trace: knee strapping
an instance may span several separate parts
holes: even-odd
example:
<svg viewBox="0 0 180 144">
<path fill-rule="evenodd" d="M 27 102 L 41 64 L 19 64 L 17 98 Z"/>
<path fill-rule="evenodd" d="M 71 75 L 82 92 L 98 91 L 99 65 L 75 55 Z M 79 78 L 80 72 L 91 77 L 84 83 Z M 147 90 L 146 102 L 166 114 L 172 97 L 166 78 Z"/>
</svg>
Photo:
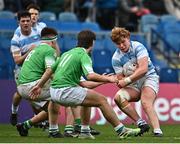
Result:
<svg viewBox="0 0 180 144">
<path fill-rule="evenodd" d="M 117 93 L 118 97 L 119 95 L 118 100 L 120 105 L 118 105 L 122 108 L 120 109 L 124 109 L 128 107 L 129 106 L 129 102 L 128 101 L 130 100 L 130 96 L 128 92 L 124 89 L 120 89 Z"/>
<path fill-rule="evenodd" d="M 117 93 L 119 96 L 121 103 L 126 102 L 124 101 L 129 101 L 130 100 L 130 96 L 128 92 L 124 89 L 122 89 L 124 88 L 120 89 Z"/>
</svg>

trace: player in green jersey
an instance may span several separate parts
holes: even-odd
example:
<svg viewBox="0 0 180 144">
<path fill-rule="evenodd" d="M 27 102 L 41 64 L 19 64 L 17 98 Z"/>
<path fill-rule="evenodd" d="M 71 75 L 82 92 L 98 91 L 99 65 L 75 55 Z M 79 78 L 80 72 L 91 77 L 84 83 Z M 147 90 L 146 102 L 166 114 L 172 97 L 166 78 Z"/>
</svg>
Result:
<svg viewBox="0 0 180 144">
<path fill-rule="evenodd" d="M 57 44 L 57 36 L 58 34 L 55 29 L 46 27 L 42 29 L 41 36 L 41 42 L 39 46 L 38 46 L 29 53 L 24 62 L 21 69 L 18 80 L 18 92 L 22 98 L 29 100 L 35 107 L 42 102 L 43 104 L 44 105 L 44 101 L 47 102 L 45 106 L 42 106 L 42 111 L 29 120 L 26 121 L 22 123 L 17 124 L 16 126 L 18 131 L 21 136 L 27 136 L 28 134 L 28 130 L 32 125 L 37 124 L 37 123 L 47 119 L 48 115 L 47 110 L 48 103 L 50 99 L 50 94 L 49 89 L 50 83 L 48 82 L 45 84 L 42 90 L 40 97 L 37 98 L 32 100 L 29 96 L 30 89 L 35 85 L 36 85 L 41 78 L 44 73 L 55 61 L 57 55 L 60 55 L 56 52 L 58 48 L 59 48 Z"/>
<path fill-rule="evenodd" d="M 36 86 L 33 87 L 31 91 L 30 96 L 33 100 L 39 97 L 43 86 L 50 77 L 54 72 L 54 76 L 51 84 L 50 91 L 52 101 L 50 102 L 48 111 L 49 113 L 49 121 L 50 125 L 49 130 L 49 137 L 61 137 L 59 132 L 57 120 L 58 116 L 58 104 L 66 106 L 74 106 L 81 105 L 82 107 L 81 115 L 82 121 L 81 134 L 77 137 L 82 138 L 94 139 L 95 137 L 91 135 L 89 125 L 90 116 L 87 116 L 86 113 L 92 106 L 100 108 L 104 116 L 107 120 L 114 128 L 118 135 L 120 139 L 126 138 L 126 137 L 138 135 L 140 132 L 140 128 L 134 129 L 126 128 L 119 120 L 117 116 L 110 105 L 109 105 L 105 96 L 91 89 L 86 88 L 80 80 L 81 76 L 86 76 L 87 80 L 99 82 L 104 82 L 117 83 L 118 81 L 117 77 L 113 76 L 100 75 L 94 72 L 92 68 L 92 63 L 91 59 L 88 54 L 90 53 L 93 47 L 94 41 L 96 38 L 95 34 L 89 30 L 82 30 L 78 35 L 78 42 L 77 47 L 63 54 L 60 59 L 58 59 L 54 65 L 46 71 Z"/>
</svg>

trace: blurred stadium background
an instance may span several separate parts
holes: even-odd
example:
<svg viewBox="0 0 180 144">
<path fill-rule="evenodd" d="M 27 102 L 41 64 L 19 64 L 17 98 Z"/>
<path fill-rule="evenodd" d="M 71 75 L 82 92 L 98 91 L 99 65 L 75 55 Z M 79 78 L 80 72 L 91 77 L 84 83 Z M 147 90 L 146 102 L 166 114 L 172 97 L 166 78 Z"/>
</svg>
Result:
<svg viewBox="0 0 180 144">
<path fill-rule="evenodd" d="M 131 33 L 131 39 L 139 41 L 145 45 L 160 77 L 160 91 L 157 99 L 155 103 L 155 106 L 161 123 L 168 124 L 178 124 L 180 121 L 180 95 L 179 91 L 180 87 L 179 83 L 180 79 L 180 64 L 178 55 L 180 48 L 180 23 L 175 16 L 168 14 L 158 15 L 152 13 L 150 14 L 144 15 L 139 19 L 137 27 L 139 28 Z M 111 58 L 116 48 L 110 39 L 110 29 L 103 28 L 101 24 L 97 22 L 95 18 L 97 15 L 97 6 L 92 3 L 85 3 L 83 8 L 88 8 L 88 19 L 81 21 L 74 9 L 74 0 L 70 0 L 69 11 L 67 12 L 62 11 L 58 13 L 45 9 L 40 12 L 40 20 L 46 23 L 50 27 L 56 28 L 59 33 L 59 37 L 58 41 L 62 53 L 76 46 L 76 36 L 79 31 L 85 29 L 90 29 L 97 33 L 97 38 L 92 55 L 94 71 L 101 74 L 106 72 L 107 73 L 113 72 L 111 62 Z M 0 10 L 0 115 L 0 123 L 9 123 L 9 117 L 11 109 L 11 103 L 13 94 L 16 90 L 13 73 L 14 63 L 10 50 L 10 42 L 14 31 L 18 26 L 15 12 L 9 9 Z M 119 111 L 117 109 L 113 101 L 113 96 L 117 90 L 117 87 L 111 84 L 107 84 L 96 89 L 98 91 L 108 96 L 108 99 L 121 120 L 126 123 L 132 123 L 132 121 Z M 19 109 L 19 121 L 29 118 L 32 114 L 31 109 L 25 100 L 23 101 Z M 106 122 L 101 113 L 96 109 L 92 109 L 92 122 L 98 124 L 105 124 Z M 134 104 L 141 116 L 146 117 L 142 111 L 140 103 Z M 62 107 L 62 115 L 60 119 L 60 122 L 64 123 L 64 111 Z M 18 0 L 17 2 L 18 8 L 22 8 Z M 118 22 L 116 20 L 114 24 L 118 26 Z M 115 21 L 117 18 L 115 14 Z"/>
</svg>

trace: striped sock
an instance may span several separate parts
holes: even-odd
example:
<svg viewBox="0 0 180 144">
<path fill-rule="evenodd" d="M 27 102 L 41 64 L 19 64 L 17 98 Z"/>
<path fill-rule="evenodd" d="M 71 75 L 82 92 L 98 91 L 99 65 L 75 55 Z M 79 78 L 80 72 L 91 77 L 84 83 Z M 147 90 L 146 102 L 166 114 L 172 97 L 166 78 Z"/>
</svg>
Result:
<svg viewBox="0 0 180 144">
<path fill-rule="evenodd" d="M 141 119 L 138 119 L 136 123 L 138 125 L 136 126 L 140 126 L 146 124 L 147 124 L 146 121 L 140 118 Z"/>
<path fill-rule="evenodd" d="M 66 125 L 64 131 L 68 133 L 72 133 L 74 131 L 74 127 L 71 125 Z"/>
<path fill-rule="evenodd" d="M 81 133 L 90 133 L 90 129 L 89 125 L 82 125 L 81 128 Z"/>
<path fill-rule="evenodd" d="M 122 132 L 125 127 L 121 122 L 118 126 L 114 127 L 114 129 L 118 134 Z"/>
<path fill-rule="evenodd" d="M 49 129 L 49 133 L 58 133 L 59 131 L 58 125 L 51 125 L 50 123 Z"/>
</svg>

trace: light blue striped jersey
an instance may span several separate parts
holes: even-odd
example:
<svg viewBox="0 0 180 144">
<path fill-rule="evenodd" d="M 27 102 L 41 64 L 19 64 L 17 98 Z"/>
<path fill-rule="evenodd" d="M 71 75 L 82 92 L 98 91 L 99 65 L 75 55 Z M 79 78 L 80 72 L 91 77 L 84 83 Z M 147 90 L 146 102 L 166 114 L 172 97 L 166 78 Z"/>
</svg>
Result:
<svg viewBox="0 0 180 144">
<path fill-rule="evenodd" d="M 31 29 L 31 33 L 27 36 L 22 34 L 20 28 L 18 27 L 15 32 L 13 37 L 11 41 L 11 52 L 14 53 L 12 52 L 20 51 L 21 55 L 25 54 L 29 49 L 32 45 L 39 45 L 40 43 L 40 36 L 32 27 Z"/>
<path fill-rule="evenodd" d="M 147 71 L 146 76 L 152 74 L 156 74 L 155 68 L 151 61 L 148 53 L 146 47 L 145 49 L 144 45 L 139 42 L 135 41 L 131 41 L 131 44 L 129 49 L 127 53 L 123 53 L 120 49 L 117 48 L 112 58 L 112 65 L 116 74 L 117 74 L 123 73 L 123 66 L 129 64 L 129 65 L 136 64 L 137 66 L 137 62 L 139 58 L 140 59 L 144 57 L 148 57 L 148 73 Z"/>
<path fill-rule="evenodd" d="M 48 26 L 46 24 L 42 22 L 39 22 L 35 24 L 32 28 L 36 31 L 37 31 L 38 34 L 41 35 L 41 31 L 44 27 Z"/>
<path fill-rule="evenodd" d="M 41 43 L 40 42 L 41 31 L 45 26 L 46 28 L 46 24 L 42 22 L 38 22 L 40 23 L 37 23 L 33 26 L 31 30 L 32 30 L 31 34 L 27 36 L 24 36 L 21 32 L 20 27 L 19 27 L 15 30 L 14 35 L 11 41 L 11 51 L 13 52 L 17 51 L 21 50 L 20 51 L 22 55 L 26 53 L 31 46 L 33 44 L 37 45 Z"/>
</svg>

